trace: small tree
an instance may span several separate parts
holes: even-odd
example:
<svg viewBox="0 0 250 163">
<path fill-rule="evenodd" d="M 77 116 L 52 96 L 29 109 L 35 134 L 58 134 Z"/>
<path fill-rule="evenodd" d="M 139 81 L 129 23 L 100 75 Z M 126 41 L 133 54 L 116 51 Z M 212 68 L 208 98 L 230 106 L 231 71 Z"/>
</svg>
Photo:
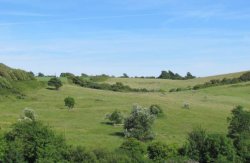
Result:
<svg viewBox="0 0 250 163">
<path fill-rule="evenodd" d="M 69 110 L 74 108 L 75 102 L 74 98 L 70 97 L 66 97 L 68 98 L 65 98 L 64 103 L 65 101 L 65 106 L 67 106 Z"/>
<path fill-rule="evenodd" d="M 121 112 L 116 110 L 112 113 L 113 114 L 107 115 L 107 118 L 114 124 L 122 124 L 124 119 L 124 118 Z"/>
<path fill-rule="evenodd" d="M 48 85 L 51 86 L 55 87 L 56 90 L 59 90 L 60 86 L 61 88 L 63 84 L 62 83 L 60 79 L 56 77 L 51 78 L 48 82 Z"/>
<path fill-rule="evenodd" d="M 154 135 L 152 131 L 152 126 L 154 122 L 155 116 L 151 115 L 148 110 L 149 109 L 145 109 L 140 106 L 137 105 L 136 107 L 135 105 L 129 117 L 125 119 L 124 125 L 124 129 L 125 129 L 124 133 L 126 137 L 131 138 L 129 137 L 135 138 L 142 141 L 151 140 L 154 138 Z"/>
<path fill-rule="evenodd" d="M 237 154 L 242 158 L 244 162 L 250 162 L 250 113 L 249 111 L 245 111 L 242 106 L 238 106 L 232 110 L 232 117 L 228 119 L 230 123 L 228 129 L 228 136 L 233 140 L 235 148 L 237 149 Z"/>
</svg>

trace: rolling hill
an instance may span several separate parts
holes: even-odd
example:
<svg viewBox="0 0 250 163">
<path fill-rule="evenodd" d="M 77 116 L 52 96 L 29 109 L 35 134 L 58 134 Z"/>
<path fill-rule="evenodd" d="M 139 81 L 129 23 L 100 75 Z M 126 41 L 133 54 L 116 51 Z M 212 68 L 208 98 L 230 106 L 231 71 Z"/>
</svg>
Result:
<svg viewBox="0 0 250 163">
<path fill-rule="evenodd" d="M 46 83 L 50 78 L 37 78 L 37 80 L 25 80 L 19 81 L 2 77 L 14 87 L 25 93 L 26 97 L 22 99 L 16 98 L 16 95 L 0 93 L 0 132 L 8 131 L 13 123 L 16 122 L 24 108 L 32 108 L 37 114 L 39 119 L 48 124 L 65 137 L 68 142 L 73 145 L 83 145 L 89 148 L 94 148 L 99 147 L 104 148 L 115 149 L 122 143 L 124 138 L 120 136 L 123 130 L 122 126 L 111 126 L 106 124 L 105 115 L 117 109 L 121 111 L 128 116 L 134 103 L 147 107 L 153 104 L 159 104 L 163 109 L 165 116 L 157 119 L 154 125 L 154 130 L 156 134 L 156 140 L 172 144 L 182 145 L 185 140 L 187 133 L 197 126 L 201 126 L 210 132 L 219 133 L 227 133 L 227 118 L 230 114 L 230 111 L 237 105 L 241 105 L 246 108 L 250 108 L 250 82 L 208 88 L 196 91 L 188 91 L 171 93 L 151 92 L 146 93 L 126 92 L 116 92 L 84 88 L 71 84 L 63 77 L 64 85 L 59 91 L 47 89 Z M 184 87 L 202 83 L 209 80 L 227 77 L 239 77 L 242 73 L 231 74 L 181 81 L 153 79 L 128 79 L 112 78 L 106 81 L 109 83 L 121 82 L 134 88 L 162 89 L 168 90 L 174 87 Z M 63 100 L 66 96 L 71 96 L 75 98 L 76 102 L 76 108 L 70 112 L 65 108 Z M 183 108 L 183 103 L 187 103 L 191 106 L 189 110 Z"/>
</svg>

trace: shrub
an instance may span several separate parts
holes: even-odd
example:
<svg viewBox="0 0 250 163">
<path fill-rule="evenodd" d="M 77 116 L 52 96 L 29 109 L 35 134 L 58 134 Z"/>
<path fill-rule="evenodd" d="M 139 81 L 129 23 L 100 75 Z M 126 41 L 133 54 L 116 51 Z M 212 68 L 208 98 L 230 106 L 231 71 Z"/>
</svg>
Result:
<svg viewBox="0 0 250 163">
<path fill-rule="evenodd" d="M 63 84 L 62 83 L 60 79 L 56 77 L 51 78 L 48 82 L 48 85 L 51 86 L 55 87 L 56 90 L 59 90 L 60 86 L 61 88 Z"/>
<path fill-rule="evenodd" d="M 154 116 L 158 117 L 163 115 L 163 111 L 159 105 L 151 105 L 149 109 L 150 114 L 154 115 Z"/>
<path fill-rule="evenodd" d="M 97 161 L 97 159 L 94 153 L 92 152 L 90 152 L 86 151 L 86 149 L 80 146 L 77 146 L 79 147 L 69 149 L 69 160 L 70 162 L 74 162 L 81 163 L 81 162 L 88 163 L 96 163 Z"/>
<path fill-rule="evenodd" d="M 124 118 L 120 111 L 115 110 L 112 114 L 108 115 L 107 116 L 108 119 L 114 124 L 122 124 L 124 119 Z"/>
<path fill-rule="evenodd" d="M 73 97 L 68 97 L 64 99 L 65 106 L 69 107 L 67 108 L 69 109 L 73 109 L 75 104 L 75 101 Z"/>
<path fill-rule="evenodd" d="M 136 139 L 132 138 L 129 138 L 125 140 L 120 147 L 120 149 L 125 150 L 123 151 L 129 152 L 135 154 L 141 154 L 141 155 L 146 153 L 146 149 L 144 144 L 141 143 L 141 142 Z"/>
<path fill-rule="evenodd" d="M 178 153 L 176 148 L 174 147 L 170 147 L 165 144 L 159 142 L 155 142 L 151 144 L 150 144 L 147 149 L 148 153 L 148 157 L 153 160 L 156 161 L 163 161 L 168 159 L 169 158 L 177 156 L 177 152 Z"/>
<path fill-rule="evenodd" d="M 151 140 L 154 138 L 154 135 L 152 131 L 152 126 L 154 122 L 155 116 L 151 115 L 148 110 L 149 109 L 145 109 L 140 106 L 136 105 L 137 106 L 134 106 L 131 113 L 129 117 L 125 119 L 124 125 L 124 129 L 125 129 L 124 133 L 127 138 L 135 138 L 142 141 Z"/>
</svg>

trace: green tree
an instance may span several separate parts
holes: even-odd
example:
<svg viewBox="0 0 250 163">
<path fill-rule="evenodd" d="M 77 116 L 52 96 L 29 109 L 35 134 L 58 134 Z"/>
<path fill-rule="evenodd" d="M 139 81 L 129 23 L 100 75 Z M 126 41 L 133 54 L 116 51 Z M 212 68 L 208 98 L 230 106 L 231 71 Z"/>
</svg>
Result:
<svg viewBox="0 0 250 163">
<path fill-rule="evenodd" d="M 75 104 L 75 101 L 73 97 L 68 97 L 64 99 L 65 106 L 69 107 L 67 108 L 69 109 L 73 109 Z"/>
<path fill-rule="evenodd" d="M 228 118 L 230 125 L 229 123 L 228 132 L 228 136 L 233 140 L 234 144 L 234 145 L 237 150 L 238 155 L 246 162 L 250 162 L 250 113 L 249 111 L 245 111 L 242 106 L 238 106 L 232 110 L 232 117 L 230 118 Z"/>
<path fill-rule="evenodd" d="M 60 90 L 58 89 L 63 86 L 63 85 L 60 79 L 56 77 L 51 78 L 48 82 L 48 85 L 51 86 L 55 87 L 56 90 Z"/>
<path fill-rule="evenodd" d="M 154 135 L 152 131 L 152 126 L 154 122 L 155 116 L 151 115 L 148 110 L 149 109 L 145 109 L 140 106 L 134 106 L 131 113 L 129 117 L 125 119 L 124 126 L 125 131 L 124 132 L 125 136 L 129 138 L 132 137 L 142 141 L 151 140 L 154 138 Z"/>
<path fill-rule="evenodd" d="M 31 163 L 38 162 L 42 162 L 45 160 L 50 160 L 50 162 L 61 162 L 64 158 L 64 154 L 67 150 L 67 147 L 63 138 L 59 136 L 56 136 L 54 132 L 47 126 L 43 125 L 40 121 L 20 121 L 12 126 L 12 130 L 5 134 L 4 138 L 6 142 L 6 147 L 3 162 L 27 162 Z"/>
</svg>

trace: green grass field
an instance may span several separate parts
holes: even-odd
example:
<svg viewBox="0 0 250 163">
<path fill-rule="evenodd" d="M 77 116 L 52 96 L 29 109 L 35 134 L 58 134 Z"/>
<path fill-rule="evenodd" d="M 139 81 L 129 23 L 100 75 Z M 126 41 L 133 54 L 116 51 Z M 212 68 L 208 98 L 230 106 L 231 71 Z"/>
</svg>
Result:
<svg viewBox="0 0 250 163">
<path fill-rule="evenodd" d="M 68 84 L 67 80 L 63 79 L 64 85 L 59 91 L 49 90 L 42 84 L 34 89 L 25 89 L 26 99 L 18 99 L 14 96 L 0 96 L 0 132 L 4 132 L 10 129 L 11 124 L 16 122 L 24 108 L 32 108 L 37 114 L 39 119 L 43 121 L 52 127 L 60 134 L 64 135 L 69 144 L 76 145 L 83 145 L 89 148 L 94 148 L 99 147 L 112 150 L 122 144 L 123 138 L 118 134 L 123 131 L 122 126 L 115 127 L 106 124 L 105 115 L 117 109 L 121 111 L 127 116 L 130 112 L 133 104 L 138 104 L 147 107 L 153 104 L 159 104 L 164 110 L 165 116 L 156 120 L 154 126 L 154 131 L 156 134 L 156 140 L 172 144 L 173 143 L 181 145 L 185 140 L 187 133 L 197 126 L 201 126 L 211 132 L 222 133 L 227 133 L 227 117 L 230 116 L 230 111 L 237 105 L 242 105 L 246 108 L 250 108 L 250 82 L 233 85 L 214 87 L 197 91 L 188 91 L 173 93 L 125 93 L 88 89 Z M 119 81 L 134 88 L 163 89 L 167 90 L 171 88 L 191 86 L 197 84 L 213 79 L 238 76 L 242 73 L 238 73 L 222 76 L 203 78 L 198 78 L 193 80 L 183 81 L 162 80 L 154 79 L 110 79 L 106 82 L 113 83 Z M 74 110 L 68 111 L 64 105 L 63 99 L 69 95 L 75 98 L 76 102 L 76 106 Z M 183 103 L 190 103 L 191 110 L 182 109 Z M 25 84 L 21 83 L 15 84 L 24 90 Z M 49 78 L 38 78 L 39 81 L 44 82 Z M 32 83 L 27 83 L 32 87 Z"/>
</svg>

